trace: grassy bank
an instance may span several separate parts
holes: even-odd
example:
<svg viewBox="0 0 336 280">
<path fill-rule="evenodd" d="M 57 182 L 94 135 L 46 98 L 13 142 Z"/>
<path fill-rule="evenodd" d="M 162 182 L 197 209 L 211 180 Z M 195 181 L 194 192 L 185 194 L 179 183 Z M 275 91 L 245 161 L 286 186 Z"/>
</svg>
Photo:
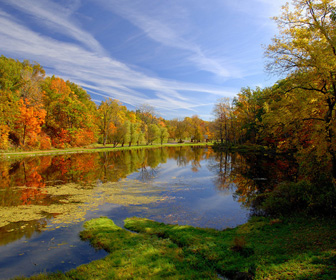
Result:
<svg viewBox="0 0 336 280">
<path fill-rule="evenodd" d="M 113 145 L 108 145 L 104 146 L 101 144 L 96 144 L 91 146 L 78 148 L 58 149 L 47 150 L 25 151 L 4 151 L 0 152 L 0 159 L 16 158 L 37 156 L 48 155 L 57 155 L 79 153 L 85 153 L 100 152 L 105 151 L 103 152 L 126 150 L 156 148 L 169 146 L 173 146 L 177 147 L 182 146 L 209 146 L 213 143 L 181 143 L 183 144 L 175 143 L 164 143 L 166 144 L 140 145 L 127 146 L 121 147 L 122 146 L 113 147 Z"/>
<path fill-rule="evenodd" d="M 135 218 L 125 219 L 125 226 L 129 231 L 116 226 L 112 221 L 106 218 L 100 218 L 85 222 L 85 230 L 80 234 L 83 239 L 88 240 L 97 248 L 104 249 L 110 253 L 106 258 L 79 267 L 66 273 L 60 273 L 35 276 L 30 279 L 215 279 L 227 277 L 229 279 L 336 279 L 336 221 L 329 219 L 308 219 L 293 218 L 289 220 L 272 220 L 265 218 L 253 218 L 247 223 L 236 228 L 219 231 L 211 229 L 202 229 L 189 226 L 168 225 L 145 219 Z"/>
</svg>

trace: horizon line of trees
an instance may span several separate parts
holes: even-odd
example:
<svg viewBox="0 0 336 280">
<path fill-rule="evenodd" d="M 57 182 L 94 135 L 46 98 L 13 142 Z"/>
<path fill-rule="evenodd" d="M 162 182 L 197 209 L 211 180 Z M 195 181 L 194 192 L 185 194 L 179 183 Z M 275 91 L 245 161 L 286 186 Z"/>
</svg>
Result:
<svg viewBox="0 0 336 280">
<path fill-rule="evenodd" d="M 1 56 L 0 61 L 0 150 L 4 150 L 20 148 L 25 150 L 76 147 L 86 146 L 95 143 L 119 145 L 134 145 L 159 143 L 163 144 L 169 139 L 182 142 L 186 139 L 198 142 L 205 140 L 213 140 L 213 134 L 211 122 L 202 120 L 196 115 L 182 119 L 167 120 L 158 116 L 152 106 L 144 104 L 134 111 L 129 110 L 116 99 L 109 98 L 102 101 L 98 107 L 86 91 L 76 84 L 58 77 L 46 77 L 44 69 L 37 63 L 32 64 L 28 60 L 20 61 Z"/>
</svg>

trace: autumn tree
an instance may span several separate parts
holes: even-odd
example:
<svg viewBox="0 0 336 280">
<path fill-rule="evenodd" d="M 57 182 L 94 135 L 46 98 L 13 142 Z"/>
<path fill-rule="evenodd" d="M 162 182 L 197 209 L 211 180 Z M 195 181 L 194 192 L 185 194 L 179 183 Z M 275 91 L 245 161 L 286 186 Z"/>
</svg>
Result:
<svg viewBox="0 0 336 280">
<path fill-rule="evenodd" d="M 102 140 L 104 147 L 106 144 L 108 139 L 109 129 L 111 128 L 111 124 L 113 124 L 114 116 L 114 114 L 117 110 L 117 106 L 119 106 L 118 101 L 111 98 L 101 102 L 98 109 L 98 124 L 100 129 L 100 133 L 102 136 Z"/>
<path fill-rule="evenodd" d="M 10 140 L 16 145 L 22 144 L 22 139 L 25 145 L 28 144 L 21 138 L 26 133 L 22 134 L 22 129 L 19 136 L 16 130 L 20 121 L 18 118 L 22 120 L 25 108 L 30 112 L 34 111 L 34 114 L 43 109 L 42 99 L 43 93 L 41 89 L 41 83 L 43 80 L 45 72 L 39 64 L 31 64 L 26 60 L 22 62 L 2 56 L 0 58 L 0 147 L 4 149 L 8 148 Z M 25 126 L 23 123 L 21 128 Z M 34 107 L 34 109 L 29 108 Z"/>
<path fill-rule="evenodd" d="M 10 133 L 14 128 L 14 127 L 16 120 L 17 112 L 19 107 L 19 103 L 14 99 L 16 99 L 12 92 L 8 90 L 4 89 L 4 90 L 0 89 L 0 149 L 6 149 L 9 147 L 10 141 L 9 137 Z"/>
<path fill-rule="evenodd" d="M 93 101 L 89 100 L 83 102 L 84 97 L 81 90 L 66 82 L 62 79 L 54 76 L 50 78 L 46 78 L 43 84 L 43 88 L 45 93 L 44 100 L 44 105 L 47 112 L 45 127 L 46 127 L 46 131 L 52 138 L 54 146 L 63 148 L 67 146 L 79 146 L 92 143 L 96 141 L 95 137 L 94 112 L 92 112 L 93 105 L 91 106 L 87 106 Z M 83 140 L 78 142 L 78 138 Z"/>
<path fill-rule="evenodd" d="M 213 127 L 213 122 L 206 122 L 204 134 L 205 138 L 207 142 L 210 141 L 210 142 L 214 139 L 215 135 L 215 133 Z"/>
<path fill-rule="evenodd" d="M 175 135 L 176 139 L 179 139 L 178 143 L 182 143 L 185 138 L 187 134 L 187 123 L 182 119 L 176 119 L 174 120 L 175 124 Z"/>
<path fill-rule="evenodd" d="M 191 141 L 200 142 L 203 140 L 204 130 L 204 121 L 200 119 L 197 115 L 195 115 L 190 118 L 186 118 L 187 123 L 188 121 L 189 132 L 191 140 Z"/>
<path fill-rule="evenodd" d="M 137 117 L 141 120 L 141 126 L 140 126 L 142 134 L 145 138 L 148 143 L 149 141 L 149 134 L 148 136 L 149 129 L 149 125 L 154 124 L 158 124 L 157 114 L 154 107 L 148 104 L 145 103 L 140 106 L 140 107 L 136 109 L 136 113 Z"/>
<path fill-rule="evenodd" d="M 148 125 L 151 124 L 156 124 L 157 122 L 156 114 L 157 116 L 157 114 L 154 107 L 148 104 L 145 103 L 141 105 L 136 111 L 139 117 L 144 123 Z"/>
<path fill-rule="evenodd" d="M 167 123 L 166 128 L 167 126 L 168 134 L 169 134 L 168 139 L 170 139 L 175 140 L 176 138 L 176 133 L 175 135 L 176 129 L 176 127 L 177 119 L 172 119 L 174 120 L 168 120 Z"/>
<path fill-rule="evenodd" d="M 223 98 L 218 100 L 218 101 L 215 105 L 213 111 L 215 118 L 214 124 L 216 132 L 217 138 L 220 139 L 221 143 L 223 144 L 225 139 L 226 144 L 229 140 L 229 132 L 231 124 L 232 113 L 232 109 L 231 100 L 228 98 Z"/>
<path fill-rule="evenodd" d="M 32 65 L 25 59 L 22 64 L 23 68 L 21 71 L 21 83 L 19 91 L 21 99 L 25 102 L 29 103 L 29 106 L 37 106 L 41 107 L 43 102 L 43 94 L 42 90 L 41 85 L 44 79 L 45 73 L 44 69 L 38 64 Z"/>
<path fill-rule="evenodd" d="M 275 18 L 281 35 L 274 37 L 272 44 L 267 47 L 266 54 L 270 60 L 268 64 L 268 70 L 274 73 L 287 74 L 290 80 L 290 87 L 284 94 L 299 94 L 303 91 L 312 93 L 308 99 L 302 103 L 302 107 L 312 104 L 314 104 L 313 111 L 308 116 L 304 116 L 301 120 L 302 125 L 309 123 L 317 130 L 321 131 L 319 144 L 316 148 L 316 154 L 320 156 L 327 155 L 331 162 L 332 166 L 332 175 L 336 179 L 336 156 L 335 133 L 335 114 L 336 92 L 336 50 L 335 29 L 336 25 L 335 8 L 335 2 L 331 0 L 296 0 L 292 1 L 293 10 L 288 5 L 284 6 L 282 16 Z"/>
<path fill-rule="evenodd" d="M 269 89 L 262 89 L 258 87 L 254 90 L 248 87 L 246 88 L 242 88 L 235 99 L 233 100 L 234 106 L 233 113 L 235 117 L 235 125 L 236 129 L 235 134 L 236 138 L 234 142 L 238 140 L 242 140 L 244 142 L 249 141 L 256 144 L 259 139 L 259 131 L 263 113 L 264 113 L 264 104 L 267 100 L 266 101 L 265 92 Z"/>
<path fill-rule="evenodd" d="M 45 121 L 46 111 L 37 107 L 31 106 L 28 101 L 25 102 L 21 99 L 19 103 L 19 115 L 16 122 L 16 130 L 19 136 L 20 141 L 20 145 L 24 147 L 27 145 L 27 140 L 31 141 L 31 146 L 37 146 L 37 137 L 41 132 L 41 128 Z"/>
</svg>

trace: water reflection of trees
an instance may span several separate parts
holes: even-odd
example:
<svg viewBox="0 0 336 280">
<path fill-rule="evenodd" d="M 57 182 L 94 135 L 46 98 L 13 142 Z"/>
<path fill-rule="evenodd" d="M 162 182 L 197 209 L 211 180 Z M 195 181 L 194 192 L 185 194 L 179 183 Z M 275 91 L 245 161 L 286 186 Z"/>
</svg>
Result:
<svg viewBox="0 0 336 280">
<path fill-rule="evenodd" d="M 116 182 L 134 172 L 138 172 L 138 181 L 149 182 L 161 172 L 160 165 L 166 163 L 168 159 L 175 160 L 177 165 L 184 167 L 189 166 L 193 172 L 199 172 L 202 160 L 207 160 L 207 166 L 215 175 L 214 183 L 218 189 L 230 191 L 234 188 L 238 200 L 247 205 L 255 194 L 272 190 L 280 182 L 284 180 L 295 180 L 296 168 L 292 161 L 283 157 L 266 157 L 262 155 L 249 154 L 241 155 L 237 153 L 214 153 L 211 148 L 175 147 L 165 147 L 152 149 L 139 149 L 124 151 L 64 155 L 60 156 L 47 156 L 28 158 L 16 161 L 0 161 L 0 207 L 13 207 L 21 205 L 49 205 L 62 203 L 62 197 L 48 194 L 48 186 L 52 185 L 56 187 L 69 183 L 76 183 L 82 185 L 88 184 L 90 188 L 96 186 L 98 182 Z M 42 219 L 22 224 L 13 224 L 5 228 L 0 228 L 0 239 L 10 241 L 39 230 L 46 225 L 46 220 Z M 9 234 L 8 229 L 15 228 L 14 235 Z"/>
<path fill-rule="evenodd" d="M 273 190 L 280 182 L 288 180 L 296 180 L 297 166 L 294 160 L 281 156 L 266 156 L 262 154 L 246 154 L 242 155 L 237 153 L 231 153 L 227 152 L 217 152 L 215 156 L 209 161 L 208 166 L 209 169 L 216 174 L 214 182 L 217 188 L 222 190 L 235 188 L 235 196 L 237 200 L 249 206 L 255 195 Z"/>
<path fill-rule="evenodd" d="M 158 176 L 160 164 L 166 163 L 168 159 L 174 159 L 177 165 L 182 167 L 190 164 L 192 172 L 197 172 L 201 169 L 201 160 L 208 159 L 208 167 L 216 176 L 214 183 L 220 190 L 236 188 L 237 200 L 247 203 L 254 194 L 272 190 L 281 180 L 295 180 L 296 168 L 293 168 L 293 162 L 283 157 L 268 157 L 258 154 L 241 155 L 237 153 L 220 152 L 213 154 L 212 148 L 178 147 L 166 147 L 153 149 L 137 149 L 125 151 L 121 151 L 53 156 L 47 156 L 28 158 L 16 162 L 0 161 L 0 206 L 10 206 L 36 204 L 48 205 L 54 201 L 48 194 L 45 186 L 71 183 L 88 184 L 94 186 L 99 182 L 116 182 L 134 172 L 139 172 L 138 179 L 142 181 L 149 181 Z"/>
<path fill-rule="evenodd" d="M 98 182 L 116 182 L 132 173 L 137 172 L 139 181 L 148 182 L 159 175 L 161 164 L 166 163 L 168 159 L 175 159 L 178 166 L 186 166 L 190 164 L 191 171 L 196 172 L 201 168 L 200 160 L 211 157 L 212 149 L 185 147 L 176 148 L 172 147 L 167 148 L 163 148 L 147 149 L 139 149 L 123 151 L 92 153 L 81 153 L 68 155 L 35 157 L 14 161 L 0 161 L 0 207 L 4 207 L 15 208 L 21 205 L 33 207 L 37 205 L 49 206 L 62 204 L 66 200 L 63 195 L 54 195 L 50 190 L 51 186 L 60 188 L 64 185 L 71 183 L 79 184 L 81 186 L 88 185 L 89 188 L 95 187 Z M 0 245 L 6 244 L 21 238 L 25 235 L 28 239 L 34 232 L 42 230 L 47 224 L 47 220 L 53 217 L 48 217 L 43 214 L 44 218 L 23 222 L 17 222 L 9 224 L 0 228 L 0 238 L 3 242 Z"/>
<path fill-rule="evenodd" d="M 227 189 L 231 191 L 232 189 L 236 187 L 240 172 L 244 170 L 245 166 L 244 166 L 242 158 L 237 154 L 231 154 L 227 152 L 217 152 L 215 156 L 208 161 L 208 169 L 216 175 L 214 181 L 215 186 L 222 191 Z"/>
<path fill-rule="evenodd" d="M 10 224 L 0 228 L 0 246 L 2 246 L 8 244 L 17 240 L 19 240 L 24 237 L 28 239 L 32 237 L 34 233 L 42 231 L 45 226 L 46 228 L 47 223 L 47 219 L 39 219 L 41 220 L 23 221 L 19 222 Z"/>
<path fill-rule="evenodd" d="M 159 165 L 165 163 L 169 159 L 175 159 L 178 166 L 187 166 L 190 162 L 192 171 L 196 172 L 201 168 L 200 161 L 209 157 L 212 152 L 210 149 L 187 147 L 162 147 L 164 148 L 146 149 L 136 149 L 132 150 L 94 153 L 81 153 L 68 155 L 34 157 L 16 161 L 0 161 L 0 206 L 10 206 L 36 204 L 48 205 L 54 201 L 47 193 L 46 186 L 74 183 L 86 184 L 94 186 L 99 182 L 116 182 L 134 172 L 139 172 L 139 179 L 143 181 L 148 181 L 157 176 L 160 170 Z"/>
</svg>

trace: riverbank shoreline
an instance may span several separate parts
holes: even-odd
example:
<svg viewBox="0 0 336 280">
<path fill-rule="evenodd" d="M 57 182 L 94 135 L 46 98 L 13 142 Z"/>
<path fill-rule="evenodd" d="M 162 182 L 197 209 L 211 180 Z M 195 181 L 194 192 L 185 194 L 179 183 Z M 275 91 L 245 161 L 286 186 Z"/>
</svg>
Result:
<svg viewBox="0 0 336 280">
<path fill-rule="evenodd" d="M 140 145 L 126 146 L 122 147 L 122 146 L 113 147 L 113 145 L 97 145 L 89 146 L 81 148 L 57 149 L 47 150 L 25 151 L 4 152 L 0 152 L 0 160 L 2 159 L 19 158 L 30 157 L 48 155 L 60 155 L 82 153 L 107 152 L 114 151 L 130 150 L 141 149 L 145 149 L 165 147 L 174 146 L 174 147 L 193 146 L 212 146 L 212 143 L 203 143 L 205 142 L 197 143 L 191 143 L 171 143 L 148 145 Z"/>
</svg>

